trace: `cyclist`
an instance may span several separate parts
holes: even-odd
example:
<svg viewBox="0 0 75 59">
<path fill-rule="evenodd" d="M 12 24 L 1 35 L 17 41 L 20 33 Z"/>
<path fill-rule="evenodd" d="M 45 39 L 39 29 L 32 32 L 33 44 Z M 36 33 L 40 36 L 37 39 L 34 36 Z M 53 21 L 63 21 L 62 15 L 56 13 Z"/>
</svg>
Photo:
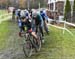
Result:
<svg viewBox="0 0 75 59">
<path fill-rule="evenodd" d="M 29 11 L 25 9 L 24 12 L 25 10 L 25 15 L 26 19 L 30 19 L 29 20 L 31 19 Z"/>
<path fill-rule="evenodd" d="M 47 23 L 48 17 L 46 13 L 46 10 L 41 10 L 40 13 L 41 17 L 42 16 L 44 24 L 44 28 L 47 33 L 48 34 L 49 34 L 48 27 L 47 28 Z"/>
<path fill-rule="evenodd" d="M 12 14 L 12 20 L 15 20 L 15 10 L 17 9 L 13 9 Z"/>
<path fill-rule="evenodd" d="M 36 34 L 34 29 L 33 31 L 32 29 L 31 22 L 29 20 L 26 16 L 25 11 L 21 11 L 20 15 L 21 23 L 21 28 L 20 35 L 21 37 L 21 32 L 26 30 L 25 29 L 24 27 L 25 27 L 26 25 L 27 29 L 26 31 L 30 33 L 31 33 L 31 34 L 37 41 L 39 39 Z"/>
<path fill-rule="evenodd" d="M 22 22 L 20 16 L 21 18 L 21 14 L 19 13 L 21 13 L 21 9 L 16 10 L 16 11 L 15 15 L 16 13 L 16 17 L 18 24 L 19 28 L 20 28 L 19 36 L 21 37 L 21 32 L 25 30 L 24 29 L 22 25 Z"/>
<path fill-rule="evenodd" d="M 15 13 L 16 17 L 17 20 L 20 19 L 20 14 L 21 10 L 19 8 L 18 11 L 17 9 Z"/>
<path fill-rule="evenodd" d="M 34 30 L 36 26 L 37 29 L 38 24 L 40 26 L 40 30 L 42 34 L 42 37 L 44 37 L 43 30 L 43 20 L 41 16 L 38 12 L 39 11 L 33 10 L 32 13 L 32 29 Z M 44 43 L 44 39 L 42 39 L 43 44 Z"/>
</svg>

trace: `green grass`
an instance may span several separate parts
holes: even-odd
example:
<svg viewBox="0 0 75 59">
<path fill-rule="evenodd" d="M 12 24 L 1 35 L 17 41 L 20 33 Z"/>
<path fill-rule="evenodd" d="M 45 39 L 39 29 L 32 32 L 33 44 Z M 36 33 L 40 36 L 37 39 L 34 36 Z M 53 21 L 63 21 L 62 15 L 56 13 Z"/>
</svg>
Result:
<svg viewBox="0 0 75 59">
<path fill-rule="evenodd" d="M 0 49 L 4 49 L 6 45 L 7 41 L 6 39 L 9 35 L 9 31 L 10 33 L 9 28 L 9 22 L 5 21 L 6 22 L 2 22 L 0 25 Z"/>
<path fill-rule="evenodd" d="M 0 10 L 0 21 L 4 20 L 5 19 L 9 16 L 11 15 L 9 14 L 10 15 L 5 15 L 8 14 L 7 10 Z M 2 16 L 3 15 L 5 16 Z"/>
<path fill-rule="evenodd" d="M 6 39 L 8 35 L 9 31 L 8 25 L 10 24 L 7 22 L 2 22 L 0 25 L 0 50 L 4 48 L 5 48 L 6 43 Z M 0 15 L 6 14 L 8 12 L 5 10 L 0 10 Z M 0 20 L 1 20 L 1 19 L 0 18 Z"/>
<path fill-rule="evenodd" d="M 6 14 L 7 12 L 7 10 L 0 10 L 0 15 Z"/>
<path fill-rule="evenodd" d="M 44 35 L 46 36 L 45 40 L 46 40 L 44 45 L 43 45 L 40 53 L 36 54 L 36 56 L 32 56 L 32 59 L 36 59 L 34 58 L 39 59 L 75 59 L 75 36 L 71 36 L 68 32 L 65 31 L 65 34 L 62 33 L 62 30 L 57 29 L 53 27 L 50 27 L 50 35 Z M 75 34 L 75 30 L 73 29 L 72 31 L 72 29 L 70 30 L 74 33 L 72 34 Z"/>
</svg>

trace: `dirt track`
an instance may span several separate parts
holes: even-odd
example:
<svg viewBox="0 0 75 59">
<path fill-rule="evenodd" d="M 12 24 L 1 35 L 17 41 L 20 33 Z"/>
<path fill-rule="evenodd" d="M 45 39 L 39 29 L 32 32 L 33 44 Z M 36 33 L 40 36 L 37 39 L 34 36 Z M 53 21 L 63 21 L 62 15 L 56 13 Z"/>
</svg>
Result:
<svg viewBox="0 0 75 59">
<path fill-rule="evenodd" d="M 13 32 L 11 33 L 10 34 L 10 35 L 8 39 L 7 40 L 7 46 L 6 44 L 7 49 L 5 49 L 1 52 L 0 53 L 0 59 L 24 59 L 24 57 L 25 57 L 23 52 L 22 49 L 22 45 L 23 41 L 18 35 L 19 30 L 17 24 L 12 22 L 11 23 L 9 26 L 9 29 Z"/>
</svg>

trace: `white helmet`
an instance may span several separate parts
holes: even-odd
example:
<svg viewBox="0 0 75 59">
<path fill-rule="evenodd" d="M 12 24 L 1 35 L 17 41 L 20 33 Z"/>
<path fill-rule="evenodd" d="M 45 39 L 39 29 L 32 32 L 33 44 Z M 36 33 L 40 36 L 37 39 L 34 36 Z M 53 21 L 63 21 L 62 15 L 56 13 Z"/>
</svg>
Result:
<svg viewBox="0 0 75 59">
<path fill-rule="evenodd" d="M 19 8 L 17 11 L 21 11 Z"/>
<path fill-rule="evenodd" d="M 32 16 L 35 17 L 37 16 L 37 11 L 33 9 L 32 12 Z"/>
<path fill-rule="evenodd" d="M 29 13 L 27 9 L 23 10 L 27 13 Z"/>
<path fill-rule="evenodd" d="M 21 17 L 25 17 L 25 13 L 24 10 L 20 10 L 22 11 L 20 13 Z"/>
</svg>

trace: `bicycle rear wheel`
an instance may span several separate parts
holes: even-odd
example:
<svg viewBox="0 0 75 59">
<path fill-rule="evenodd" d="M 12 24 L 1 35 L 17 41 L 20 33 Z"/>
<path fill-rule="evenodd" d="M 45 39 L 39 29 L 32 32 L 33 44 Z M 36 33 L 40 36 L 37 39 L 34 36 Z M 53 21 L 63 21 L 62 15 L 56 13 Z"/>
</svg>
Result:
<svg viewBox="0 0 75 59">
<path fill-rule="evenodd" d="M 24 53 L 26 57 L 30 57 L 32 54 L 32 46 L 31 42 L 27 41 L 28 42 L 24 43 L 23 48 Z"/>
</svg>

